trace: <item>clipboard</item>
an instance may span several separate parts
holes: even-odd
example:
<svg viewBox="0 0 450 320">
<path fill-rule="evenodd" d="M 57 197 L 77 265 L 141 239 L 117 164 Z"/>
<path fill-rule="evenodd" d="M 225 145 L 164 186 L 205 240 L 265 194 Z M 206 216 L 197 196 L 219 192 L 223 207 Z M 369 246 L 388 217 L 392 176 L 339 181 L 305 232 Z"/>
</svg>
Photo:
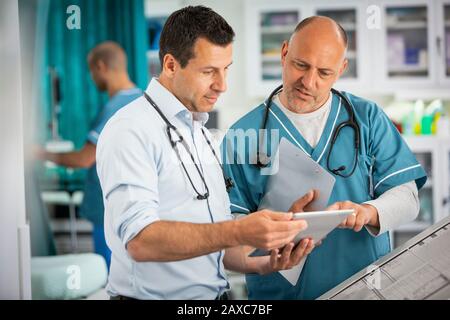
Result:
<svg viewBox="0 0 450 320">
<path fill-rule="evenodd" d="M 277 152 L 272 163 L 272 172 L 267 181 L 264 195 L 257 210 L 266 209 L 287 212 L 290 208 L 294 201 L 306 194 L 310 190 L 314 189 L 319 191 L 318 198 L 313 201 L 310 205 L 311 210 L 318 211 L 323 210 L 327 207 L 330 196 L 336 180 L 333 175 L 323 168 L 302 150 L 283 137 L 280 142 Z"/>
</svg>

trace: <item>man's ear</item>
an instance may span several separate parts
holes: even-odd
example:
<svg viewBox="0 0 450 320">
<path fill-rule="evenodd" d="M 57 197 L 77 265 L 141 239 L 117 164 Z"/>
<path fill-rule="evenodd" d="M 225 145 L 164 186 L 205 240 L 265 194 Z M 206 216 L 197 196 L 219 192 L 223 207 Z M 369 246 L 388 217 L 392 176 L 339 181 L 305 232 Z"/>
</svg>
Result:
<svg viewBox="0 0 450 320">
<path fill-rule="evenodd" d="M 180 67 L 179 63 L 178 62 L 173 55 L 172 55 L 168 53 L 168 54 L 165 55 L 163 59 L 162 71 L 167 77 L 172 78 L 173 76 Z"/>
<path fill-rule="evenodd" d="M 95 64 L 95 68 L 97 71 L 104 72 L 108 69 L 107 66 L 104 61 L 100 60 L 98 60 Z"/>
<path fill-rule="evenodd" d="M 288 41 L 284 41 L 282 45 L 281 52 L 281 58 L 282 66 L 284 66 L 286 58 L 287 52 L 288 54 L 288 49 L 289 43 Z"/>
<path fill-rule="evenodd" d="M 347 70 L 348 64 L 348 59 L 344 58 L 344 60 L 339 71 L 339 77 Z"/>
</svg>

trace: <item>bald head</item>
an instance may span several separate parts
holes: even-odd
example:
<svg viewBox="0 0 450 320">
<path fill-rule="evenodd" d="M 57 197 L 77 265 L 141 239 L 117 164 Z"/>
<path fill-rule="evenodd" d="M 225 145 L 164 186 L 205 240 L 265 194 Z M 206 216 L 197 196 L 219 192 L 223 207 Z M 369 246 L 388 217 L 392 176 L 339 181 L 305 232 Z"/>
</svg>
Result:
<svg viewBox="0 0 450 320">
<path fill-rule="evenodd" d="M 125 52 L 119 44 L 111 41 L 107 41 L 99 44 L 90 51 L 87 58 L 88 64 L 92 79 L 100 91 L 107 91 L 110 96 L 112 96 L 117 92 L 123 89 L 127 89 L 135 85 L 130 81 L 127 70 L 127 58 Z"/>
<path fill-rule="evenodd" d="M 317 33 L 321 35 L 327 35 L 341 42 L 345 49 L 347 49 L 348 43 L 348 38 L 346 32 L 342 27 L 342 26 L 332 19 L 324 16 L 312 16 L 302 20 L 295 28 L 293 36 L 298 33 L 302 31 L 306 31 L 313 32 Z"/>
<path fill-rule="evenodd" d="M 88 58 L 88 62 L 90 66 L 95 65 L 100 61 L 104 63 L 108 69 L 116 71 L 125 71 L 127 68 L 127 60 L 126 55 L 124 51 L 120 45 L 114 42 L 110 41 L 105 42 L 101 43 L 92 49 L 89 53 Z"/>
</svg>

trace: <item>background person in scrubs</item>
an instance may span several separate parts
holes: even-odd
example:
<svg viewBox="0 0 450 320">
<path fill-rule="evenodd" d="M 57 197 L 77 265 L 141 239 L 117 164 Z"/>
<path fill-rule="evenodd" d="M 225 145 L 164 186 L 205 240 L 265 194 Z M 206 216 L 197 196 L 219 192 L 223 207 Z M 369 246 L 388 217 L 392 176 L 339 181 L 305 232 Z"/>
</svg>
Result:
<svg viewBox="0 0 450 320">
<path fill-rule="evenodd" d="M 277 272 L 263 276 L 249 273 L 246 278 L 250 299 L 315 299 L 327 291 L 390 251 L 389 230 L 414 219 L 419 211 L 418 189 L 426 182 L 426 174 L 384 112 L 374 103 L 348 93 L 344 93 L 352 105 L 356 121 L 360 127 L 360 145 L 355 170 L 349 177 L 343 177 L 335 174 L 336 181 L 329 203 L 332 209 L 355 208 L 356 214 L 343 221 L 340 229 L 334 229 L 308 257 L 297 284 L 293 286 Z M 281 47 L 283 91 L 275 96 L 269 114 L 266 135 L 270 137 L 270 130 L 279 130 L 279 139 L 285 137 L 300 148 L 322 167 L 327 169 L 327 160 L 331 147 L 330 138 L 336 126 L 350 119 L 341 98 L 331 92 L 331 88 L 348 66 L 345 57 L 347 45 L 347 37 L 344 30 L 334 20 L 324 17 L 311 17 L 300 22 L 289 41 Z M 255 159 L 247 147 L 241 148 L 235 134 L 230 130 L 224 139 L 222 147 L 226 174 L 234 179 L 236 186 L 230 193 L 231 211 L 237 213 L 247 213 L 257 209 L 263 196 L 268 176 L 261 174 L 261 170 L 252 163 L 236 163 L 235 159 Z M 355 131 L 347 127 L 340 132 L 330 155 L 330 169 L 342 167 L 338 172 L 343 175 L 349 174 L 355 159 Z M 258 130 L 263 122 L 265 106 L 260 105 L 235 123 L 231 129 Z M 267 155 L 275 154 L 276 150 L 270 150 L 272 143 L 266 143 Z"/>
<path fill-rule="evenodd" d="M 87 137 L 87 141 L 81 150 L 67 153 L 51 153 L 40 149 L 37 156 L 43 160 L 48 160 L 60 165 L 75 168 L 88 168 L 87 176 L 85 184 L 83 201 L 80 208 L 80 214 L 93 223 L 93 235 L 95 252 L 102 255 L 105 259 L 109 268 L 111 252 L 107 246 L 105 240 L 103 223 L 104 209 L 101 189 L 96 170 L 96 147 L 98 138 L 104 126 L 111 116 L 118 110 L 138 97 L 142 95 L 142 91 L 130 80 L 127 71 L 127 58 L 123 49 L 116 43 L 108 41 L 100 44 L 91 50 L 88 56 L 88 63 L 91 75 L 99 91 L 108 92 L 109 100 L 106 104 L 99 112 Z"/>
</svg>

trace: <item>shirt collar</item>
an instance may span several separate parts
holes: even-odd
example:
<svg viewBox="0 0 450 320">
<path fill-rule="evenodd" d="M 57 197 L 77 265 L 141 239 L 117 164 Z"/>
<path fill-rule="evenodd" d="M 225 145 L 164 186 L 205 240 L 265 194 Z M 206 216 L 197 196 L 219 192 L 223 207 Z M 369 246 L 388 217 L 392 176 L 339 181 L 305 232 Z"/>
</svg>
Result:
<svg viewBox="0 0 450 320">
<path fill-rule="evenodd" d="M 135 88 L 124 89 L 117 92 L 114 96 L 123 95 L 130 95 L 137 94 L 141 93 L 142 95 L 142 92 L 140 88 L 134 87 Z"/>
<path fill-rule="evenodd" d="M 154 101 L 164 114 L 169 120 L 175 117 L 177 117 L 184 121 L 191 126 L 193 120 L 201 122 L 202 125 L 205 125 L 209 118 L 209 114 L 205 112 L 191 112 L 167 89 L 154 77 L 150 82 L 146 90 L 146 92 Z"/>
</svg>

